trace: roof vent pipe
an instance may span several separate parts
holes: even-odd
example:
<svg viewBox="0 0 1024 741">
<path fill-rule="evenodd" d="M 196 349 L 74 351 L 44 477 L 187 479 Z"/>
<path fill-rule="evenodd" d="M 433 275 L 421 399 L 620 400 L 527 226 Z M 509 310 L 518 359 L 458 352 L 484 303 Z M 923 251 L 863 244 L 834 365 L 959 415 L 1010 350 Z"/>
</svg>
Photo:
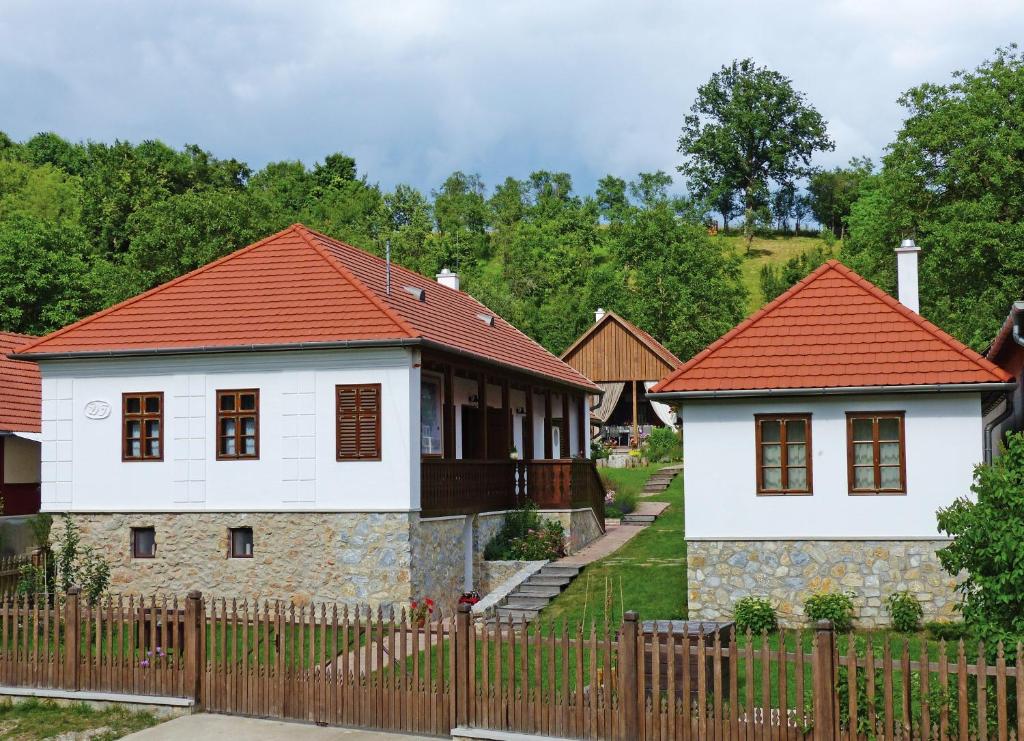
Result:
<svg viewBox="0 0 1024 741">
<path fill-rule="evenodd" d="M 895 250 L 897 255 L 898 299 L 902 304 L 916 313 L 920 312 L 919 298 L 918 255 L 920 251 L 914 240 L 909 238 L 902 240 L 899 248 Z"/>
<path fill-rule="evenodd" d="M 440 273 L 436 274 L 436 279 L 438 283 L 442 285 L 457 291 L 460 290 L 460 279 L 459 274 L 451 271 L 447 268 L 443 268 Z"/>
<path fill-rule="evenodd" d="M 605 317 L 606 313 L 605 309 L 598 307 L 595 312 L 595 324 L 600 322 Z"/>
</svg>

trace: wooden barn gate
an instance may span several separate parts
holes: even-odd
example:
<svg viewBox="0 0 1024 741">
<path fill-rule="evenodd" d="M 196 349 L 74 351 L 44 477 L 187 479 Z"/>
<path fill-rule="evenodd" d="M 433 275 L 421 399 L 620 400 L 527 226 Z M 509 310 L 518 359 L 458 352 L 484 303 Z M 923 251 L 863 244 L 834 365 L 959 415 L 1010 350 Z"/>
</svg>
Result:
<svg viewBox="0 0 1024 741">
<path fill-rule="evenodd" d="M 632 611 L 619 624 L 602 628 L 473 620 L 467 605 L 446 620 L 355 610 L 332 604 L 289 605 L 208 599 L 194 591 L 185 599 L 111 597 L 91 602 L 73 588 L 67 595 L 0 597 L 0 684 L 10 687 L 36 687 L 192 698 L 205 711 L 444 736 L 457 727 L 590 739 L 770 739 L 774 740 L 963 739 L 1024 740 L 1024 646 L 1018 645 L 1009 662 L 1001 644 L 995 650 L 871 632 L 836 636 L 826 623 L 810 634 L 795 630 L 760 636 L 655 623 L 645 631 Z"/>
</svg>

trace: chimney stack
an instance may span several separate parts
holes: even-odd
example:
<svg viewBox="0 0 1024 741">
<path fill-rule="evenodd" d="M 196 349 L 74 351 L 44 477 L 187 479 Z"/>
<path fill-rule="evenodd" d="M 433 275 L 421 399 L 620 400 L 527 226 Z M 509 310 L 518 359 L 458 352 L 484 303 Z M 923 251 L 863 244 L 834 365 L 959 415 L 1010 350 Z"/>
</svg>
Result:
<svg viewBox="0 0 1024 741">
<path fill-rule="evenodd" d="M 604 309 L 599 307 L 595 312 L 595 324 L 600 322 L 604 317 L 606 313 Z"/>
<path fill-rule="evenodd" d="M 918 257 L 920 250 L 913 239 L 903 239 L 900 245 L 895 251 L 897 255 L 898 289 L 898 299 L 902 304 L 916 313 L 920 312 L 919 300 Z"/>
<path fill-rule="evenodd" d="M 442 285 L 457 291 L 460 290 L 460 279 L 459 274 L 451 271 L 447 268 L 443 268 L 441 272 L 436 275 L 437 282 Z"/>
</svg>

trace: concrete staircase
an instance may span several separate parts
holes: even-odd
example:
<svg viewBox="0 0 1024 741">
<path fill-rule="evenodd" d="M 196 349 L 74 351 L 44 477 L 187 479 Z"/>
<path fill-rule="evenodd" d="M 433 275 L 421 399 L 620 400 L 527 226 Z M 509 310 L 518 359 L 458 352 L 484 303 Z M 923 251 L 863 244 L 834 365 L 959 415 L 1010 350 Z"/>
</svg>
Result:
<svg viewBox="0 0 1024 741">
<path fill-rule="evenodd" d="M 651 475 L 645 483 L 640 496 L 647 497 L 660 493 L 666 490 L 672 481 L 681 471 L 682 467 L 677 465 L 663 468 Z"/>
<path fill-rule="evenodd" d="M 495 615 L 503 621 L 510 619 L 516 621 L 529 622 L 536 618 L 537 614 L 565 589 L 580 572 L 580 566 L 562 566 L 555 564 L 548 564 L 510 592 L 502 603 L 495 610 Z"/>
</svg>

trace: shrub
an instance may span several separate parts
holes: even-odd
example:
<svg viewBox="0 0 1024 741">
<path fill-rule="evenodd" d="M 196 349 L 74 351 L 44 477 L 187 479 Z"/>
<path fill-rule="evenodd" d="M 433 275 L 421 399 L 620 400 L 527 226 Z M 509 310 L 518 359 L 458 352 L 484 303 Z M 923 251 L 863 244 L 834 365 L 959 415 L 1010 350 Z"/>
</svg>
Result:
<svg viewBox="0 0 1024 741">
<path fill-rule="evenodd" d="M 1008 646 L 1024 639 L 1024 559 L 1020 559 L 1021 535 L 1024 530 L 1024 498 L 1020 495 L 1024 484 L 1024 433 L 1008 435 L 1003 453 L 990 464 L 976 466 L 971 490 L 976 496 L 975 500 L 964 497 L 937 512 L 939 530 L 952 537 L 952 543 L 937 552 L 943 568 L 952 576 L 967 575 L 957 587 L 963 595 L 962 614 L 973 637 L 984 640 L 987 647 L 995 647 L 1000 639 Z"/>
<path fill-rule="evenodd" d="M 634 511 L 636 507 L 637 498 L 636 494 L 622 491 L 615 492 L 610 503 L 606 503 L 605 510 L 605 514 L 606 518 L 619 518 Z"/>
<path fill-rule="evenodd" d="M 821 230 L 819 235 L 828 247 L 832 247 L 837 243 L 837 238 L 834 232 L 830 228 L 826 227 Z"/>
<path fill-rule="evenodd" d="M 769 600 L 761 597 L 749 596 L 740 599 L 735 603 L 734 616 L 737 632 L 745 632 L 750 631 L 755 634 L 775 631 L 778 626 L 776 612 Z"/>
<path fill-rule="evenodd" d="M 923 609 L 919 601 L 907 590 L 891 593 L 887 599 L 887 605 L 892 621 L 893 627 L 899 632 L 914 632 L 920 629 L 920 623 L 923 616 Z"/>
<path fill-rule="evenodd" d="M 961 621 L 950 622 L 940 621 L 931 621 L 926 623 L 924 627 L 931 639 L 938 640 L 944 640 L 948 642 L 957 641 L 968 637 L 969 632 L 965 623 Z"/>
<path fill-rule="evenodd" d="M 677 458 L 679 453 L 681 443 L 679 435 L 672 429 L 665 427 L 658 427 L 653 429 L 647 438 L 647 449 L 649 461 L 653 463 Z"/>
<path fill-rule="evenodd" d="M 484 556 L 486 560 L 549 560 L 564 555 L 564 529 L 560 522 L 546 521 L 540 516 L 536 504 L 528 501 L 523 507 L 507 512 L 501 529 L 485 547 Z"/>
<path fill-rule="evenodd" d="M 852 628 L 854 607 L 852 598 L 853 594 L 845 592 L 822 592 L 809 596 L 804 603 L 805 613 L 810 621 L 830 620 L 837 632 L 848 632 Z"/>
</svg>

